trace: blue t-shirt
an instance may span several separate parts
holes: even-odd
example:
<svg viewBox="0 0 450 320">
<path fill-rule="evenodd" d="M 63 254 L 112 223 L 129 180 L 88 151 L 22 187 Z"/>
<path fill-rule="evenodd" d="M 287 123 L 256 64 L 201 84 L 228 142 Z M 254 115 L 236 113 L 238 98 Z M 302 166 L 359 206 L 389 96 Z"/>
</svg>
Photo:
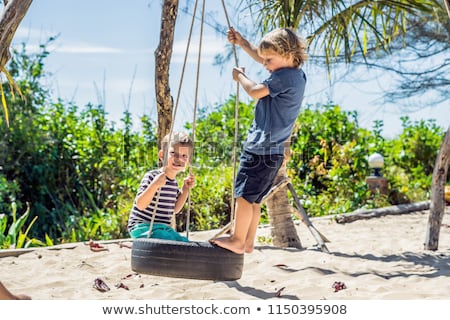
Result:
<svg viewBox="0 0 450 320">
<path fill-rule="evenodd" d="M 258 100 L 255 109 L 255 116 L 244 145 L 245 150 L 254 154 L 262 155 L 279 154 L 284 154 L 284 143 L 290 136 L 297 117 L 299 113 L 304 94 L 306 82 L 306 76 L 302 69 L 296 68 L 282 68 L 271 73 L 270 77 L 263 82 L 269 88 L 269 95 Z"/>
</svg>

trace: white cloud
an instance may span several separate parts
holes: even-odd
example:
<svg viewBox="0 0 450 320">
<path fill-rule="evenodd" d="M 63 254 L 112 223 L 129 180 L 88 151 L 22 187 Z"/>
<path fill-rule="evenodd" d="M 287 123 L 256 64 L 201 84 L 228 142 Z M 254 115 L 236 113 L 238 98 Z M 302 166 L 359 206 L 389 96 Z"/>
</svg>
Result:
<svg viewBox="0 0 450 320">
<path fill-rule="evenodd" d="M 51 43 L 47 48 L 48 51 L 52 52 L 74 54 L 111 54 L 122 53 L 124 50 L 106 46 L 100 46 L 82 42 L 64 43 L 58 43 L 57 39 L 56 41 Z M 49 32 L 39 31 L 36 29 L 24 27 L 19 27 L 16 32 L 13 41 L 13 46 L 18 48 L 19 44 L 26 43 L 27 52 L 31 53 L 40 51 L 39 45 L 44 44 L 51 37 L 57 37 L 57 34 L 50 34 Z"/>
<path fill-rule="evenodd" d="M 62 53 L 79 54 L 77 53 L 86 54 L 86 53 L 90 54 L 121 53 L 123 52 L 123 50 L 115 48 L 102 46 L 98 46 L 87 44 L 81 43 L 79 44 L 63 45 L 56 47 L 55 48 L 54 52 Z"/>
<path fill-rule="evenodd" d="M 201 61 L 209 63 L 213 61 L 214 56 L 224 51 L 225 43 L 219 39 L 211 35 L 203 38 L 202 43 Z M 174 41 L 172 63 L 182 63 L 185 57 L 188 43 L 187 44 L 187 39 L 182 41 Z M 189 48 L 188 59 L 188 63 L 196 63 L 199 49 L 199 41 L 198 36 L 192 38 Z"/>
</svg>

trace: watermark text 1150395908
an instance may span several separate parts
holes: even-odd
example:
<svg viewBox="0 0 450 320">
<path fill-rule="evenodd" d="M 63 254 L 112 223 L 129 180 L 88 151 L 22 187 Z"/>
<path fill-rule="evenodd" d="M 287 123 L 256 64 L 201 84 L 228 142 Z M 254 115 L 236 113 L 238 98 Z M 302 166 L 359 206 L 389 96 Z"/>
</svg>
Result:
<svg viewBox="0 0 450 320">
<path fill-rule="evenodd" d="M 340 314 L 347 314 L 347 306 L 344 304 L 267 304 L 268 314 L 273 315 L 292 315 L 321 314 L 325 315 Z"/>
</svg>

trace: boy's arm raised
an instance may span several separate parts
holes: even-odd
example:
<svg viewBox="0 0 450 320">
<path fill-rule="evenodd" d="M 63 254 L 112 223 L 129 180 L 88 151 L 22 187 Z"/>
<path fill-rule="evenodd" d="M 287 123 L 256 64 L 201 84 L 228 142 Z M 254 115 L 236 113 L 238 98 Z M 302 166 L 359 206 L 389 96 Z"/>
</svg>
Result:
<svg viewBox="0 0 450 320">
<path fill-rule="evenodd" d="M 162 172 L 156 176 L 143 192 L 137 196 L 135 201 L 136 207 L 140 210 L 144 210 L 151 202 L 158 189 L 164 186 L 166 179 L 165 172 Z"/>
<path fill-rule="evenodd" d="M 257 47 L 252 44 L 247 40 L 238 32 L 232 28 L 230 28 L 227 32 L 227 36 L 230 43 L 237 45 L 238 45 L 252 58 L 257 62 L 262 64 L 263 63 L 263 59 L 258 55 L 257 51 Z"/>
<path fill-rule="evenodd" d="M 195 183 L 195 179 L 194 175 L 190 174 L 189 176 L 184 179 L 184 181 L 183 185 L 181 189 L 180 195 L 179 195 L 175 205 L 174 212 L 176 214 L 180 212 L 184 205 L 188 197 L 190 190 L 194 187 Z"/>
</svg>

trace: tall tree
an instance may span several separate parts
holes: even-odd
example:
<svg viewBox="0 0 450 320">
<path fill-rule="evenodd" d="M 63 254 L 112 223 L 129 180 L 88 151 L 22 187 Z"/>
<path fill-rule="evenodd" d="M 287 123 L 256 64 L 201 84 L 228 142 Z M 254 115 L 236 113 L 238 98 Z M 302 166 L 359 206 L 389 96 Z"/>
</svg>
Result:
<svg viewBox="0 0 450 320">
<path fill-rule="evenodd" d="M 436 160 L 432 178 L 430 213 L 428 219 L 424 245 L 424 249 L 429 250 L 437 250 L 439 245 L 439 238 L 440 230 L 445 210 L 445 198 L 444 200 L 445 187 L 450 161 L 450 125 L 445 136 Z"/>
<path fill-rule="evenodd" d="M 18 27 L 32 2 L 32 0 L 3 0 L 4 7 L 0 17 L 0 74 L 4 73 L 9 76 L 5 68 L 6 63 L 10 60 L 10 52 L 9 50 L 11 42 Z M 3 98 L 2 100 L 2 104 L 6 121 L 6 123 L 9 123 L 8 110 Z M 13 79 L 8 78 L 9 82 Z M 3 94 L 3 90 L 1 90 L 2 96 Z M 0 85 L 4 85 L 1 82 Z"/>
<path fill-rule="evenodd" d="M 381 77 L 391 77 L 389 90 L 383 90 L 380 94 L 384 98 L 382 102 L 394 103 L 405 110 L 418 109 L 426 107 L 432 107 L 447 101 L 450 89 L 450 60 L 448 56 L 450 49 L 450 22 L 445 8 L 437 6 L 432 13 L 425 13 L 418 15 L 410 15 L 406 16 L 407 29 L 401 31 L 404 36 L 391 40 L 390 52 L 382 52 L 374 50 L 368 52 L 365 59 L 361 59 L 361 54 L 356 53 L 351 64 L 347 66 L 347 75 L 351 74 L 362 69 L 371 70 L 366 73 L 367 79 L 375 77 L 378 70 Z M 336 81 L 342 81 L 345 75 L 339 77 Z M 337 62 L 344 59 L 336 58 Z M 320 59 L 315 57 L 316 61 Z"/>
<path fill-rule="evenodd" d="M 441 225 L 445 210 L 445 199 L 444 201 L 445 183 L 447 178 L 449 165 L 450 165 L 450 125 L 445 136 L 436 160 L 435 167 L 433 173 L 432 182 L 431 199 L 430 212 L 427 224 L 427 228 L 424 246 L 424 249 L 429 250 L 437 250 L 439 245 L 439 237 Z M 450 20 L 450 0 L 443 0 L 449 18 Z"/>
<path fill-rule="evenodd" d="M 170 92 L 169 77 L 170 62 L 171 60 L 173 49 L 174 33 L 178 10 L 178 0 L 164 0 L 162 6 L 160 37 L 159 45 L 155 51 L 155 88 L 158 116 L 158 126 L 157 130 L 158 144 L 159 146 L 163 137 L 170 132 L 171 125 L 173 120 L 172 117 L 174 103 Z"/>
<path fill-rule="evenodd" d="M 10 54 L 9 49 L 11 42 L 18 27 L 23 18 L 32 2 L 32 0 L 3 0 L 4 7 L 0 19 L 0 70 L 3 71 L 3 68 L 10 58 Z"/>
</svg>

